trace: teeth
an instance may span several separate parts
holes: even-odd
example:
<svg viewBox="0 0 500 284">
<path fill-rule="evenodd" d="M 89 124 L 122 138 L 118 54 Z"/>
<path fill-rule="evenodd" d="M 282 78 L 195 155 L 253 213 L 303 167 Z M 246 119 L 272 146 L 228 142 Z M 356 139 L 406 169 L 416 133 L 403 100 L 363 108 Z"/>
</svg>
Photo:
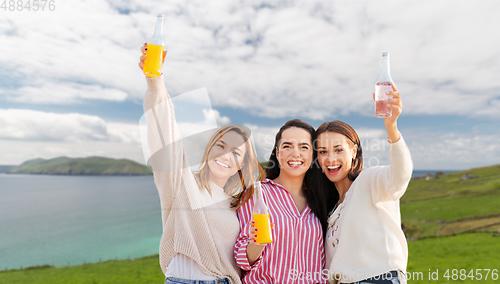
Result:
<svg viewBox="0 0 500 284">
<path fill-rule="evenodd" d="M 219 161 L 215 160 L 215 163 L 223 167 L 228 168 L 229 168 L 229 166 L 221 163 Z"/>
<path fill-rule="evenodd" d="M 327 166 L 327 169 L 331 170 L 336 169 L 340 167 L 340 165 L 336 166 Z"/>
<path fill-rule="evenodd" d="M 304 163 L 302 162 L 289 162 L 287 163 L 293 166 L 296 166 L 301 165 Z"/>
</svg>

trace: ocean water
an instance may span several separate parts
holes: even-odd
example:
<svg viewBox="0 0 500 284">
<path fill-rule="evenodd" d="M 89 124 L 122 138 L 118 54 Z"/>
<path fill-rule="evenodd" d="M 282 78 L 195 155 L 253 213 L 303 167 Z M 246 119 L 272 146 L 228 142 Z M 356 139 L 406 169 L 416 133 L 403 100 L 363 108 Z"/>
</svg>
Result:
<svg viewBox="0 0 500 284">
<path fill-rule="evenodd" d="M 12 175 L 0 174 L 0 270 L 20 268 L 45 264 L 59 266 L 74 265 L 116 259 L 125 259 L 157 254 L 162 231 L 159 197 L 152 176 L 137 176 L 133 177 L 77 176 L 21 175 Z"/>
</svg>

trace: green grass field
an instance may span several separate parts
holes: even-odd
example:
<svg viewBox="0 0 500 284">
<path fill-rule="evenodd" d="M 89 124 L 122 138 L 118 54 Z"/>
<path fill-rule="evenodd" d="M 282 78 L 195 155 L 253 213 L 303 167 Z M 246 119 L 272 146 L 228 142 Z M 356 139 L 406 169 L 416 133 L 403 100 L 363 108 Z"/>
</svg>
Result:
<svg viewBox="0 0 500 284">
<path fill-rule="evenodd" d="M 446 237 L 427 238 L 408 242 L 409 250 L 408 276 L 414 277 L 407 282 L 411 283 L 500 283 L 500 277 L 497 281 L 492 278 L 494 269 L 500 270 L 500 263 L 497 258 L 500 253 L 500 234 L 484 233 L 472 233 Z M 23 283 L 55 284 L 65 284 L 69 283 L 80 284 L 130 284 L 153 283 L 163 283 L 164 278 L 158 263 L 158 255 L 134 260 L 110 261 L 99 263 L 68 267 L 55 268 L 51 267 L 35 269 L 16 270 L 0 272 L 0 283 L 19 284 Z M 468 274 L 474 268 L 473 279 L 460 280 L 460 272 L 463 268 Z M 429 281 L 429 272 L 438 272 L 439 280 Z M 482 280 L 478 280 L 477 269 L 481 269 Z M 445 280 L 445 270 L 449 270 L 449 280 Z M 453 280 L 453 269 L 457 269 L 456 280 Z M 488 280 L 484 280 L 487 273 L 486 269 L 490 269 Z"/>
<path fill-rule="evenodd" d="M 52 267 L 37 268 L 18 270 L 13 270 L 0 272 L 0 283 L 17 284 L 33 283 L 42 284 L 106 284 L 110 283 L 125 284 L 140 284 L 163 283 L 164 277 L 159 265 L 158 255 L 132 260 L 109 261 L 98 263 L 56 268 Z"/>
<path fill-rule="evenodd" d="M 406 193 L 401 200 L 401 213 L 407 239 L 414 240 L 427 237 L 445 236 L 472 231 L 499 231 L 495 225 L 500 224 L 500 165 L 492 166 L 447 174 L 437 175 L 432 179 L 428 180 L 424 178 L 413 179 L 410 183 Z M 467 174 L 475 177 L 463 181 L 462 177 Z"/>
</svg>

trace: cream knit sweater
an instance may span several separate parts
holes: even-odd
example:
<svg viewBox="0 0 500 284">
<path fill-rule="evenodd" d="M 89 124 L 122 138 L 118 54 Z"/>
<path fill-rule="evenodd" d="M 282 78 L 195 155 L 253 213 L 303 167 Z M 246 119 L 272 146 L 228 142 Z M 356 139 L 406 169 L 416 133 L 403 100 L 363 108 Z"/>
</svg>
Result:
<svg viewBox="0 0 500 284">
<path fill-rule="evenodd" d="M 325 244 L 326 256 L 326 267 L 329 271 L 330 279 L 340 279 L 340 282 L 351 283 L 382 274 L 392 270 L 406 271 L 408 252 L 405 236 L 401 228 L 401 221 L 399 200 L 404 193 L 411 178 L 413 167 L 410 153 L 402 137 L 398 141 L 390 145 L 390 166 L 380 166 L 364 169 L 351 185 L 342 204 L 338 206 L 328 220 L 328 227 Z M 330 283 L 337 283 L 335 280 Z"/>
<path fill-rule="evenodd" d="M 182 254 L 194 260 L 205 274 L 221 278 L 227 278 L 233 283 L 241 283 L 240 276 L 240 270 L 236 264 L 233 253 L 233 248 L 239 233 L 239 224 L 235 210 L 230 209 L 230 199 L 225 199 L 211 205 L 204 202 L 205 192 L 200 191 L 188 163 L 181 140 L 181 136 L 176 123 L 172 103 L 163 83 L 163 76 L 153 78 L 146 77 L 148 87 L 144 100 L 144 110 L 147 123 L 148 148 L 152 156 L 150 160 L 154 175 L 154 180 L 160 196 L 163 230 L 159 252 L 161 269 L 165 273 L 168 264 L 176 254 Z"/>
</svg>

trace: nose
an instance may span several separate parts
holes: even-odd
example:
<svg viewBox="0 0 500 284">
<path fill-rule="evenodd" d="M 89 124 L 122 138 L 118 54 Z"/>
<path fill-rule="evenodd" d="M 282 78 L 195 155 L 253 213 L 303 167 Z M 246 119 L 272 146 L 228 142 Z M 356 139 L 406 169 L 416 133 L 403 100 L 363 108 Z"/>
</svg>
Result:
<svg viewBox="0 0 500 284">
<path fill-rule="evenodd" d="M 233 155 L 231 150 L 226 147 L 223 150 L 223 152 L 220 157 L 222 157 L 220 158 L 227 161 L 231 159 Z"/>
<path fill-rule="evenodd" d="M 226 161 L 230 159 L 230 153 L 226 151 L 224 151 L 224 153 L 219 157 L 223 160 L 227 160 Z"/>
<path fill-rule="evenodd" d="M 336 154 L 334 153 L 327 153 L 329 154 L 325 157 L 324 157 L 323 161 L 325 161 L 322 163 L 326 164 L 330 163 L 330 162 L 335 160 L 336 158 Z"/>
</svg>

